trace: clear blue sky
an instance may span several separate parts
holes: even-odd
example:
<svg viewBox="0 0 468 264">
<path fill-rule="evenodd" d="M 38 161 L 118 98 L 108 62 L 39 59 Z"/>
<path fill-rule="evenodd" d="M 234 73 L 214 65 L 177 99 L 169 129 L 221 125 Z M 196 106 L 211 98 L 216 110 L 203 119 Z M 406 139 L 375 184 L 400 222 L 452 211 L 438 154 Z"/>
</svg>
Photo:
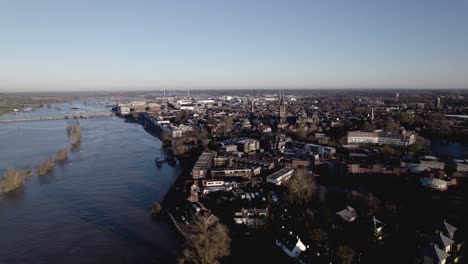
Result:
<svg viewBox="0 0 468 264">
<path fill-rule="evenodd" d="M 331 88 L 468 88 L 468 1 L 462 0 L 439 1 L 425 0 L 345 0 L 341 1 L 287 0 L 212 0 L 165 1 L 151 0 L 0 0 L 0 91 L 43 90 L 157 89 L 162 88 Z"/>
</svg>

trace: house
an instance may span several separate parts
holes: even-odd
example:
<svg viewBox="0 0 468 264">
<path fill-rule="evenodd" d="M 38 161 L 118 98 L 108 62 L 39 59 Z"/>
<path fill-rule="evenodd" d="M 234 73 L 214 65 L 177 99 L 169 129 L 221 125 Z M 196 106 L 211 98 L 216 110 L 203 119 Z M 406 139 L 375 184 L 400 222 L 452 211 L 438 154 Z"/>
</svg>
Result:
<svg viewBox="0 0 468 264">
<path fill-rule="evenodd" d="M 457 228 L 451 225 L 444 220 L 441 224 L 435 226 L 435 233 L 437 234 L 441 233 L 445 236 L 451 239 L 454 239 L 455 233 L 457 230 Z"/>
<path fill-rule="evenodd" d="M 451 247 L 454 243 L 455 242 L 451 239 L 445 236 L 441 233 L 434 235 L 434 237 L 432 239 L 430 244 L 434 246 L 437 246 L 445 252 L 448 253 L 451 251 Z"/>
<path fill-rule="evenodd" d="M 353 207 L 347 206 L 345 209 L 340 211 L 336 213 L 341 219 L 347 222 L 352 222 L 356 220 L 358 216 L 357 213 Z"/>
<path fill-rule="evenodd" d="M 385 224 L 377 219 L 376 218 L 374 215 L 372 218 L 373 229 L 373 233 L 374 237 L 376 243 L 382 242 L 382 241 L 384 238 L 384 230 Z"/>
<path fill-rule="evenodd" d="M 305 251 L 305 250 L 309 247 L 304 244 L 303 243 L 299 237 L 294 235 L 291 231 L 287 232 L 283 225 L 281 231 L 278 238 L 275 240 L 275 244 L 283 250 L 289 257 L 294 258 L 298 258 L 301 253 Z"/>
<path fill-rule="evenodd" d="M 436 246 L 435 245 L 433 246 L 428 247 L 424 250 L 423 257 L 423 263 L 426 264 L 445 264 L 450 255 Z"/>
</svg>

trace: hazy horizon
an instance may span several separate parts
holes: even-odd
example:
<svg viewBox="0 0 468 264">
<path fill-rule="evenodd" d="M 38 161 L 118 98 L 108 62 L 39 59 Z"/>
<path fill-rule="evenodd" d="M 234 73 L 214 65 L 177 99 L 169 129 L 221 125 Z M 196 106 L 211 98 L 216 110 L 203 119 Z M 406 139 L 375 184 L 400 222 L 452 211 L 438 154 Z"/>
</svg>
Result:
<svg viewBox="0 0 468 264">
<path fill-rule="evenodd" d="M 274 90 L 303 89 L 468 89 L 468 30 L 467 1 L 381 1 L 365 0 L 357 2 L 341 1 L 211 1 L 109 1 L 8 0 L 0 2 L 0 30 L 2 34 L 0 49 L 0 92 L 116 91 L 157 91 L 164 88 L 182 90 L 190 89 L 209 90 L 270 89 Z"/>
</svg>

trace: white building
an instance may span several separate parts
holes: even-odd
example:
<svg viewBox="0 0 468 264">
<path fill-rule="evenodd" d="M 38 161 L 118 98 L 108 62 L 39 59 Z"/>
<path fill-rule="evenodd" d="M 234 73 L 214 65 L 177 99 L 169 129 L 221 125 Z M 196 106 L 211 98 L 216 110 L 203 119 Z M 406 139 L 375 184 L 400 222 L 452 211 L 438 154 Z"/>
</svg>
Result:
<svg viewBox="0 0 468 264">
<path fill-rule="evenodd" d="M 430 178 L 424 177 L 420 179 L 420 183 L 425 187 L 440 191 L 444 191 L 447 190 L 447 182 L 443 180 L 441 180 L 434 178 Z"/>
<path fill-rule="evenodd" d="M 266 181 L 273 184 L 278 185 L 280 185 L 292 177 L 294 170 L 295 169 L 284 168 L 272 174 L 266 178 Z"/>
<path fill-rule="evenodd" d="M 294 258 L 298 258 L 301 253 L 305 251 L 308 247 L 301 240 L 298 236 L 294 236 L 292 232 L 288 232 L 284 229 L 283 225 L 282 230 L 283 234 L 277 240 L 276 238 L 275 244 L 283 250 L 289 257 Z"/>
<path fill-rule="evenodd" d="M 465 172 L 468 171 L 468 159 L 464 159 L 466 160 L 455 160 L 456 165 L 456 169 L 457 171 L 461 171 Z"/>
<path fill-rule="evenodd" d="M 381 131 L 379 132 L 370 132 L 352 131 L 348 132 L 348 136 L 347 138 L 348 144 L 378 144 L 400 146 L 405 147 L 414 143 L 416 139 L 414 134 L 410 133 L 406 133 L 406 131 L 402 130 L 401 133 L 394 133 Z"/>
</svg>

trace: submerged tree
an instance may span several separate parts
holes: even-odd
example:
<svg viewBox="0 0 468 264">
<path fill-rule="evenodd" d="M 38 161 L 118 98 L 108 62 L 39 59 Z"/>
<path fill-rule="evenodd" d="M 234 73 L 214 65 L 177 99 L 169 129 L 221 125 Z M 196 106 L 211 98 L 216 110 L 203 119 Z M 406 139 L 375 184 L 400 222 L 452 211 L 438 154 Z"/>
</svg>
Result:
<svg viewBox="0 0 468 264">
<path fill-rule="evenodd" d="M 67 159 L 68 159 L 68 150 L 66 149 L 63 149 L 59 150 L 56 154 L 56 160 L 59 161 L 63 161 Z"/>
<path fill-rule="evenodd" d="M 52 171 L 55 165 L 56 160 L 52 157 L 49 157 L 37 166 L 37 171 L 40 176 L 46 175 Z"/>
<path fill-rule="evenodd" d="M 160 203 L 155 202 L 152 206 L 151 208 L 151 212 L 152 216 L 159 216 L 162 212 L 162 207 Z"/>
<path fill-rule="evenodd" d="M 16 168 L 9 168 L 4 174 L 2 178 L 0 178 L 0 192 L 2 193 L 6 193 L 14 190 L 19 187 L 23 185 L 27 178 L 27 173 Z"/>
<path fill-rule="evenodd" d="M 230 247 L 231 241 L 226 226 L 218 222 L 211 224 L 208 216 L 197 216 L 194 220 L 193 227 L 194 225 L 194 234 L 186 241 L 184 250 L 183 251 L 183 256 L 179 259 L 179 263 L 215 264 L 219 263 L 220 259 L 230 255 Z"/>
<path fill-rule="evenodd" d="M 78 147 L 81 141 L 81 128 L 79 124 L 76 124 L 72 126 L 67 128 L 68 134 L 69 134 L 71 143 L 72 149 Z"/>
</svg>

